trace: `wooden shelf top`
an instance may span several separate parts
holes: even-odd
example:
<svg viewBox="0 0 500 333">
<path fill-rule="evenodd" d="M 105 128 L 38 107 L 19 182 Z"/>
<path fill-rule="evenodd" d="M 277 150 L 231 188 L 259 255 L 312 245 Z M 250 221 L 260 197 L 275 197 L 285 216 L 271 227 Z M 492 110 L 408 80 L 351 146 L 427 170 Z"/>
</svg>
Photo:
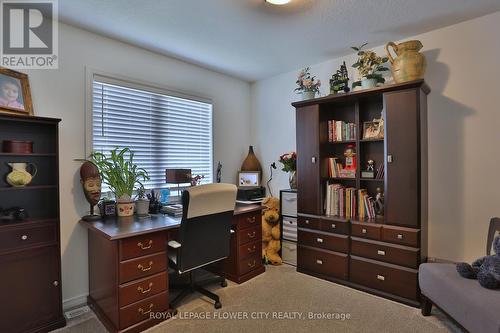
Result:
<svg viewBox="0 0 500 333">
<path fill-rule="evenodd" d="M 356 143 L 356 140 L 345 140 L 343 141 L 333 141 L 327 143 L 329 144 L 351 144 Z"/>
<path fill-rule="evenodd" d="M 37 116 L 22 115 L 8 114 L 0 114 L 0 119 L 2 120 L 17 121 L 21 121 L 37 123 L 53 123 L 57 124 L 62 120 L 58 118 L 41 117 Z"/>
<path fill-rule="evenodd" d="M 13 157 L 17 156 L 21 156 L 30 157 L 30 156 L 37 157 L 54 157 L 58 155 L 55 153 L 8 153 L 0 152 L 0 156 L 13 156 Z"/>
<path fill-rule="evenodd" d="M 36 185 L 32 186 L 28 185 L 29 186 L 19 187 L 15 187 L 11 186 L 5 187 L 0 187 L 0 192 L 9 191 L 29 190 L 49 189 L 53 188 L 57 188 L 57 185 Z"/>
<path fill-rule="evenodd" d="M 379 138 L 375 139 L 361 139 L 360 142 L 383 142 L 384 140 L 384 138 Z"/>
<path fill-rule="evenodd" d="M 382 179 L 372 178 L 360 178 L 361 181 L 367 181 L 378 182 L 382 182 L 384 181 L 383 177 Z"/>
</svg>

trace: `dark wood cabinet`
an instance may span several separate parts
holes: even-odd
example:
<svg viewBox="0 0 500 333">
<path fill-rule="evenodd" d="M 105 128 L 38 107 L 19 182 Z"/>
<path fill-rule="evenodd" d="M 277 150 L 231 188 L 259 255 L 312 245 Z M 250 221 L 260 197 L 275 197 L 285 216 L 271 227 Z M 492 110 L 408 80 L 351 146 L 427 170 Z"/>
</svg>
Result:
<svg viewBox="0 0 500 333">
<path fill-rule="evenodd" d="M 19 332 L 47 332 L 65 325 L 62 309 L 60 241 L 59 220 L 58 142 L 58 127 L 59 119 L 20 116 L 0 115 L 0 143 L 5 140 L 33 141 L 33 154 L 19 154 L 0 151 L 0 198 L 1 208 L 22 207 L 27 211 L 28 218 L 21 221 L 0 221 L 0 264 L 2 276 L 0 291 L 3 300 L 0 305 L 0 331 L 12 333 Z M 31 183 L 24 187 L 12 187 L 6 183 L 6 176 L 10 171 L 7 164 L 13 162 L 32 163 L 37 166 L 38 172 Z"/>
<path fill-rule="evenodd" d="M 418 279 L 418 265 L 427 259 L 427 117 L 426 96 L 430 91 L 423 80 L 391 85 L 293 103 L 296 110 L 297 167 L 298 246 L 297 252 L 298 260 L 297 271 L 306 273 L 416 306 L 419 304 Z M 371 219 L 361 218 L 355 214 L 351 217 L 326 215 L 327 184 L 339 184 L 359 195 L 358 190 L 364 189 L 369 196 L 375 197 L 378 187 L 384 191 L 384 214 Z M 328 171 L 330 158 L 335 157 L 341 160 L 347 147 L 355 149 L 357 162 L 356 172 L 350 178 L 332 177 Z M 348 140 L 331 140 L 329 125 L 331 119 L 351 124 L 350 131 L 356 129 L 356 135 Z M 368 138 L 363 136 L 364 124 L 382 116 L 384 120 L 384 137 Z M 377 167 L 383 164 L 385 171 L 381 178 L 365 178 L 361 171 L 366 169 L 369 160 L 374 160 Z"/>
</svg>

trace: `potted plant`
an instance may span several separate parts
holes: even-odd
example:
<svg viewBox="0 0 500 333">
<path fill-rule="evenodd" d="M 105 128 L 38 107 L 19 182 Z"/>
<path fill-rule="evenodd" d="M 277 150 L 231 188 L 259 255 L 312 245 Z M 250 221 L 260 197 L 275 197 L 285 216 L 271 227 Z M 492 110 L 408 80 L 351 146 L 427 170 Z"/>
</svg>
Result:
<svg viewBox="0 0 500 333">
<path fill-rule="evenodd" d="M 319 88 L 321 85 L 321 80 L 316 80 L 316 76 L 311 76 L 309 66 L 300 71 L 296 82 L 298 86 L 294 91 L 302 94 L 302 99 L 305 100 L 314 98 L 316 93 L 320 94 L 319 93 Z"/>
<path fill-rule="evenodd" d="M 134 209 L 134 203 L 132 200 L 133 191 L 137 184 L 143 188 L 143 181 L 150 180 L 147 171 L 137 166 L 133 161 L 134 153 L 128 148 L 121 149 L 117 148 L 110 152 L 109 157 L 100 152 L 93 152 L 90 157 L 99 169 L 103 183 L 109 186 L 111 190 L 115 195 L 117 204 L 117 212 L 118 216 L 129 216 L 133 215 Z"/>
<path fill-rule="evenodd" d="M 146 196 L 145 190 L 144 186 L 141 185 L 137 191 L 137 196 L 135 204 L 136 208 L 136 214 L 140 216 L 144 216 L 148 215 L 149 211 L 149 207 L 150 201 Z"/>
<path fill-rule="evenodd" d="M 357 51 L 358 59 L 352 66 L 352 67 L 357 69 L 359 74 L 360 80 L 353 82 L 352 87 L 361 86 L 365 89 L 370 88 L 374 88 L 379 83 L 384 83 L 385 81 L 384 77 L 380 72 L 386 71 L 390 70 L 386 67 L 382 65 L 388 61 L 388 57 L 382 57 L 378 56 L 374 51 L 361 49 L 368 44 L 366 43 L 358 47 L 352 47 L 353 50 Z"/>
<path fill-rule="evenodd" d="M 296 172 L 296 166 L 297 156 L 295 152 L 291 152 L 289 153 L 285 153 L 279 157 L 279 161 L 282 165 L 283 163 L 282 171 L 291 173 L 289 175 L 289 180 L 290 188 L 292 189 L 296 189 L 297 187 Z"/>
</svg>

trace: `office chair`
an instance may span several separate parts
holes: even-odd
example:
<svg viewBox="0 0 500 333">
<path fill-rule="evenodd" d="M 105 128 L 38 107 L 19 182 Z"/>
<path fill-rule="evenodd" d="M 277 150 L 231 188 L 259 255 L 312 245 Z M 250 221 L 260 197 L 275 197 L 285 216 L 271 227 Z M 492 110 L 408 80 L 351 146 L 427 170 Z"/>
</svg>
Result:
<svg viewBox="0 0 500 333">
<path fill-rule="evenodd" d="M 216 310 L 222 307 L 219 296 L 202 287 L 204 285 L 217 282 L 223 287 L 227 286 L 224 276 L 196 282 L 193 278 L 193 270 L 221 261 L 229 256 L 231 231 L 231 222 L 234 212 L 237 188 L 234 184 L 208 184 L 189 188 L 184 191 L 182 195 L 183 215 L 179 230 L 178 241 L 168 241 L 168 247 L 169 264 L 179 277 L 187 276 L 189 283 L 180 285 L 171 285 L 172 290 L 181 287 L 182 291 L 170 302 L 171 308 L 175 308 L 178 303 L 189 294 L 196 291 L 214 300 Z"/>
</svg>

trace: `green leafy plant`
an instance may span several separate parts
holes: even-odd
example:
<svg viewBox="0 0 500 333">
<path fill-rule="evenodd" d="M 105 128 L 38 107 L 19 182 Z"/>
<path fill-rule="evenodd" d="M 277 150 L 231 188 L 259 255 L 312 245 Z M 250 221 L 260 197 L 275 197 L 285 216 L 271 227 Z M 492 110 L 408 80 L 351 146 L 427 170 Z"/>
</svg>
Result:
<svg viewBox="0 0 500 333">
<path fill-rule="evenodd" d="M 289 153 L 285 153 L 279 157 L 279 161 L 283 166 L 281 171 L 288 172 L 296 171 L 296 166 L 297 156 L 295 152 L 291 152 Z"/>
<path fill-rule="evenodd" d="M 360 80 L 353 82 L 352 87 L 361 86 L 361 81 L 363 78 L 370 79 L 375 79 L 377 83 L 384 83 L 385 80 L 380 72 L 386 71 L 390 70 L 386 67 L 382 65 L 388 61 L 388 57 L 382 57 L 378 56 L 374 51 L 370 50 L 363 50 L 363 47 L 367 45 L 367 43 L 365 43 L 358 47 L 350 47 L 354 50 L 357 51 L 358 59 L 352 66 L 352 67 L 357 69 L 359 74 Z"/>
<path fill-rule="evenodd" d="M 92 161 L 98 168 L 102 178 L 103 183 L 109 186 L 111 190 L 115 195 L 117 199 L 130 200 L 136 184 L 143 188 L 143 182 L 150 179 L 146 170 L 137 166 L 133 161 L 134 153 L 128 148 L 121 149 L 117 148 L 110 151 L 109 157 L 100 152 L 93 152 L 90 157 Z"/>
</svg>

